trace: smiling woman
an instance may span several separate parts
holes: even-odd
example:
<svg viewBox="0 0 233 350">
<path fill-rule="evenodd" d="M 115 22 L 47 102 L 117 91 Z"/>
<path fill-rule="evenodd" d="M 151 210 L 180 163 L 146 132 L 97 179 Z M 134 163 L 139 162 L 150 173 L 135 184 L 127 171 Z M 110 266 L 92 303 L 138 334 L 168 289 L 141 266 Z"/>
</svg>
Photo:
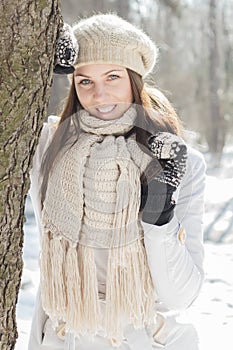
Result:
<svg viewBox="0 0 233 350">
<path fill-rule="evenodd" d="M 105 120 L 110 120 L 118 118 L 129 108 L 133 100 L 131 85 L 129 76 L 126 68 L 120 66 L 108 64 L 91 64 L 85 66 L 77 67 L 74 74 L 75 87 L 78 98 L 83 108 L 96 117 Z"/>
<path fill-rule="evenodd" d="M 205 166 L 202 156 L 186 145 L 181 136 L 182 129 L 175 111 L 162 93 L 145 85 L 145 78 L 152 70 L 156 62 L 157 48 L 148 36 L 142 31 L 115 15 L 98 15 L 80 21 L 71 31 L 70 38 L 75 37 L 78 53 L 76 60 L 69 65 L 62 56 L 58 62 L 59 72 L 73 72 L 70 89 L 66 104 L 60 118 L 51 118 L 44 126 L 31 171 L 31 196 L 41 236 L 41 282 L 28 350 L 92 350 L 111 350 L 116 347 L 122 350 L 150 350 L 154 349 L 179 350 L 198 350 L 196 331 L 191 325 L 181 325 L 176 322 L 177 311 L 189 307 L 199 293 L 203 280 L 203 258 L 202 225 Z M 61 43 L 62 49 L 57 51 L 63 53 L 65 45 Z"/>
</svg>

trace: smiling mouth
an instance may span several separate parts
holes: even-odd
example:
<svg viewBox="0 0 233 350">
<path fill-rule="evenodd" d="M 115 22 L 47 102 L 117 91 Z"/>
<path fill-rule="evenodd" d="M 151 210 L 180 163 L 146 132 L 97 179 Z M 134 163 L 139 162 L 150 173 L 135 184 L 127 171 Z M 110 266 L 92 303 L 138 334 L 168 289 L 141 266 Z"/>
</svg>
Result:
<svg viewBox="0 0 233 350">
<path fill-rule="evenodd" d="M 115 109 L 116 105 L 111 105 L 109 106 L 105 106 L 96 108 L 97 111 L 102 114 L 106 114 L 110 113 Z"/>
</svg>

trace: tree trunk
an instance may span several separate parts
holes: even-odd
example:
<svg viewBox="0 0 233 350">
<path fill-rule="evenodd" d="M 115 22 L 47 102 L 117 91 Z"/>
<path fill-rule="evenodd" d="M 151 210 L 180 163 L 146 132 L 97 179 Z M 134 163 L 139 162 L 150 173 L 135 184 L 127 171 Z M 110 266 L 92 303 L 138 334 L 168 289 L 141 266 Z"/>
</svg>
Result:
<svg viewBox="0 0 233 350">
<path fill-rule="evenodd" d="M 6 350 L 14 349 L 17 336 L 17 330 L 15 312 L 22 271 L 22 255 L 24 212 L 25 199 L 29 186 L 29 171 L 32 159 L 42 126 L 47 107 L 52 76 L 54 48 L 60 20 L 58 0 L 0 0 L 0 47 L 1 51 L 0 84 L 0 99 L 1 103 L 0 110 L 1 117 L 0 130 L 1 135 L 0 146 L 1 151 L 0 156 L 0 214 L 1 218 L 0 227 L 0 334 L 0 350 Z"/>
<path fill-rule="evenodd" d="M 167 7 L 172 11 L 173 15 L 175 15 L 179 17 L 181 14 L 181 10 L 182 4 L 181 0 L 159 0 L 159 2 L 160 2 L 162 6 L 166 6 Z"/>
<path fill-rule="evenodd" d="M 118 0 L 117 3 L 117 11 L 118 15 L 122 17 L 127 20 L 129 20 L 130 10 L 130 5 L 129 0 Z"/>
<path fill-rule="evenodd" d="M 209 130 L 207 130 L 207 138 L 209 146 L 210 151 L 213 155 L 217 166 L 220 161 L 222 150 L 224 146 L 225 140 L 225 129 L 224 120 L 221 115 L 220 106 L 219 92 L 220 88 L 220 62 L 219 58 L 218 35 L 218 25 L 216 16 L 217 12 L 217 7 L 216 0 L 210 0 L 209 5 L 209 92 L 210 114 L 210 124 L 211 126 Z"/>
</svg>

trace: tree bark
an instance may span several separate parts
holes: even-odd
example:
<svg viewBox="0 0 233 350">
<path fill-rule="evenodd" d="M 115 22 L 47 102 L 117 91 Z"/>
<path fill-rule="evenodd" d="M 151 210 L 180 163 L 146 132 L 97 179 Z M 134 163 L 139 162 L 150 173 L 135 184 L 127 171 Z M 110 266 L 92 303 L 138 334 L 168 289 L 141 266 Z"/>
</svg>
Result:
<svg viewBox="0 0 233 350">
<path fill-rule="evenodd" d="M 22 260 L 24 209 L 26 195 L 29 187 L 29 172 L 36 145 L 39 137 L 47 107 L 52 77 L 54 50 L 60 19 L 59 0 L 0 0 L 0 40 L 1 56 L 0 79 L 0 113 L 1 117 L 0 126 L 1 139 L 0 144 L 0 192 L 1 196 L 0 205 L 0 305 L 0 350 L 7 350 L 14 349 L 17 336 L 17 329 L 15 312 L 23 265 Z"/>
</svg>

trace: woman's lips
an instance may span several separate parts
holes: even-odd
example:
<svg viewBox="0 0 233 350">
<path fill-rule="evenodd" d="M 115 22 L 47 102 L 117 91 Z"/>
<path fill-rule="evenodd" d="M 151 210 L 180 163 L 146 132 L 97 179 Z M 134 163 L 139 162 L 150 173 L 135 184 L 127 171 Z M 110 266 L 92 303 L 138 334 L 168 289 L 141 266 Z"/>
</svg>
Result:
<svg viewBox="0 0 233 350">
<path fill-rule="evenodd" d="M 101 106 L 96 108 L 97 111 L 102 114 L 106 114 L 110 113 L 115 109 L 116 105 L 114 104 L 115 105 Z"/>
</svg>

